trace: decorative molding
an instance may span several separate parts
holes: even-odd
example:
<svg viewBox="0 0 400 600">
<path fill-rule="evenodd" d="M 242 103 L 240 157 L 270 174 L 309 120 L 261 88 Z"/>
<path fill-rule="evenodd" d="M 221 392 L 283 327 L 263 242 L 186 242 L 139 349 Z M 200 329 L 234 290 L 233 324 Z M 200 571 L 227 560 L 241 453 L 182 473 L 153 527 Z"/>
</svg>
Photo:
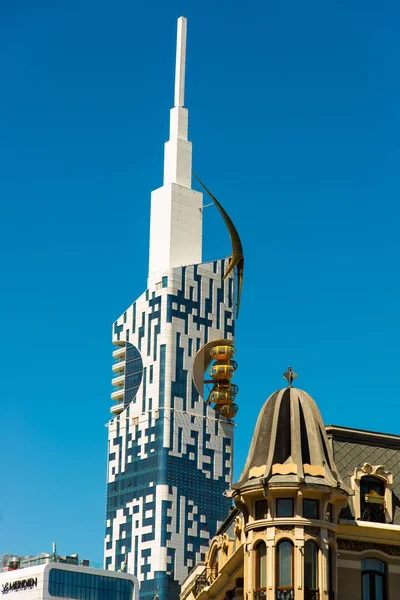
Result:
<svg viewBox="0 0 400 600">
<path fill-rule="evenodd" d="M 240 540 L 243 529 L 243 522 L 241 518 L 240 517 L 236 517 L 234 521 L 234 533 L 236 537 Z"/>
<path fill-rule="evenodd" d="M 364 463 L 362 467 L 355 469 L 355 479 L 357 480 L 361 479 L 365 475 L 369 475 L 376 476 L 382 479 L 385 479 L 388 484 L 391 485 L 393 484 L 393 476 L 391 472 L 385 470 L 384 465 L 372 465 L 368 463 Z"/>
<path fill-rule="evenodd" d="M 278 525 L 280 526 L 276 526 L 275 529 L 276 532 L 289 531 L 294 531 L 294 527 L 289 525 Z"/>
<path fill-rule="evenodd" d="M 325 477 L 326 473 L 326 471 L 324 467 L 316 465 L 311 465 L 307 463 L 303 465 L 305 475 L 316 476 Z"/>
<path fill-rule="evenodd" d="M 251 468 L 249 472 L 248 479 L 255 478 L 259 478 L 264 476 L 266 465 L 261 465 L 263 466 L 255 467 L 255 466 Z"/>
<path fill-rule="evenodd" d="M 304 532 L 310 535 L 318 537 L 319 535 L 320 537 L 320 529 L 319 527 L 311 526 L 305 526 L 304 528 Z"/>
<path fill-rule="evenodd" d="M 297 474 L 297 465 L 293 463 L 279 464 L 281 463 L 276 463 L 272 465 L 272 475 L 280 475 Z"/>
<path fill-rule="evenodd" d="M 364 542 L 353 540 L 338 539 L 337 543 L 338 545 L 338 550 L 343 550 L 355 552 L 362 552 L 368 550 L 375 550 L 380 551 L 390 556 L 400 556 L 400 547 L 386 544 L 381 544 L 369 542 Z"/>
<path fill-rule="evenodd" d="M 227 554 L 229 546 L 229 539 L 228 535 L 225 533 L 218 536 L 217 539 L 218 548 L 222 550 L 225 554 Z"/>
</svg>

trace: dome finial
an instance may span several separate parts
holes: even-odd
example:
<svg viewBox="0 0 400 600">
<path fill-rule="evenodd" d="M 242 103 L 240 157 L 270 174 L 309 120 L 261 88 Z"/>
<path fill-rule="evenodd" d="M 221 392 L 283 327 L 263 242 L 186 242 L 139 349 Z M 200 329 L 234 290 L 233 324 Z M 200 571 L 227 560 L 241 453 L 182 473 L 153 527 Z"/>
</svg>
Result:
<svg viewBox="0 0 400 600">
<path fill-rule="evenodd" d="M 289 366 L 288 369 L 283 375 L 287 380 L 288 382 L 288 387 L 292 387 L 292 383 L 293 381 L 297 376 L 297 374 L 292 371 L 292 367 Z"/>
</svg>

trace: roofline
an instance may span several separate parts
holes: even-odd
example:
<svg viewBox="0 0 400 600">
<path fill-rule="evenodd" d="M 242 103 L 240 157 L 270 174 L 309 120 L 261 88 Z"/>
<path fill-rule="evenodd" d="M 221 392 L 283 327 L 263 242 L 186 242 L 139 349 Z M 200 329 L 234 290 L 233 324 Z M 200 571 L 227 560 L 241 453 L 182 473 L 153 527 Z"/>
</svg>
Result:
<svg viewBox="0 0 400 600">
<path fill-rule="evenodd" d="M 225 532 L 228 527 L 229 527 L 236 517 L 240 512 L 236 507 L 232 506 L 232 507 L 231 511 L 227 517 L 221 524 L 217 531 L 216 530 L 215 536 L 219 535 Z"/>
<path fill-rule="evenodd" d="M 22 567 L 9 571 L 0 571 L 0 579 L 16 579 L 27 578 L 34 573 L 47 572 L 53 569 L 89 574 L 98 575 L 109 577 L 114 577 L 132 580 L 137 590 L 139 586 L 137 578 L 134 574 L 120 571 L 113 571 L 87 566 L 69 564 L 51 561 L 47 563 L 43 563 L 27 567 Z"/>
<path fill-rule="evenodd" d="M 327 425 L 325 428 L 327 435 L 336 438 L 345 438 L 353 440 L 358 440 L 369 443 L 373 445 L 390 445 L 400 447 L 400 435 L 378 432 L 353 428 L 334 425 Z"/>
</svg>

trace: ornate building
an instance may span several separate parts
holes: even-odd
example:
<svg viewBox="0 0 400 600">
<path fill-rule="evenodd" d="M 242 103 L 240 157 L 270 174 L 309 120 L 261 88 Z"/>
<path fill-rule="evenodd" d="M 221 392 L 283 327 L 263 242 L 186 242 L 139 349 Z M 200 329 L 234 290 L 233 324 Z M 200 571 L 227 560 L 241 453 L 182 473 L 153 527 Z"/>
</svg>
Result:
<svg viewBox="0 0 400 600">
<path fill-rule="evenodd" d="M 197 565 L 182 584 L 181 600 L 343 600 L 400 600 L 400 437 L 333 426 L 325 427 L 316 404 L 306 392 L 290 387 L 294 375 L 290 368 L 285 375 L 289 381 L 289 386 L 272 394 L 261 409 L 244 469 L 239 481 L 232 486 L 231 493 L 235 506 L 211 542 L 205 562 Z"/>
</svg>

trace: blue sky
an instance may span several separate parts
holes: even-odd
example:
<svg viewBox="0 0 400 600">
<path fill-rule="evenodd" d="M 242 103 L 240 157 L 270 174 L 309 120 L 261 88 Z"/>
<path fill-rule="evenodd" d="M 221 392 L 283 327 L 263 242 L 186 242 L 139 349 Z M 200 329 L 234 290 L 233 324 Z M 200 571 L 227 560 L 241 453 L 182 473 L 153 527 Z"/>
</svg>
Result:
<svg viewBox="0 0 400 600">
<path fill-rule="evenodd" d="M 239 404 L 235 450 L 236 478 L 243 466 L 257 414 L 267 396 L 285 383 L 282 374 L 290 363 L 299 375 L 297 383 L 317 400 L 325 422 L 400 434 L 397 387 L 399 324 L 399 201 L 400 167 L 399 2 L 389 0 L 384 6 L 370 0 L 249 2 L 204 0 L 200 3 L 71 0 L 67 2 L 13 2 L 0 7 L 0 50 L 2 90 L 0 95 L 1 301 L 1 436 L 0 551 L 25 554 L 51 550 L 53 540 L 61 553 L 74 553 L 101 562 L 105 512 L 106 432 L 111 392 L 111 323 L 146 289 L 150 192 L 161 185 L 163 152 L 173 94 L 176 17 L 188 16 L 187 101 L 195 170 L 227 209 L 242 235 L 246 261 L 241 313 L 237 328 Z M 229 253 L 229 240 L 216 210 L 205 210 L 204 260 L 221 257 Z"/>
</svg>

